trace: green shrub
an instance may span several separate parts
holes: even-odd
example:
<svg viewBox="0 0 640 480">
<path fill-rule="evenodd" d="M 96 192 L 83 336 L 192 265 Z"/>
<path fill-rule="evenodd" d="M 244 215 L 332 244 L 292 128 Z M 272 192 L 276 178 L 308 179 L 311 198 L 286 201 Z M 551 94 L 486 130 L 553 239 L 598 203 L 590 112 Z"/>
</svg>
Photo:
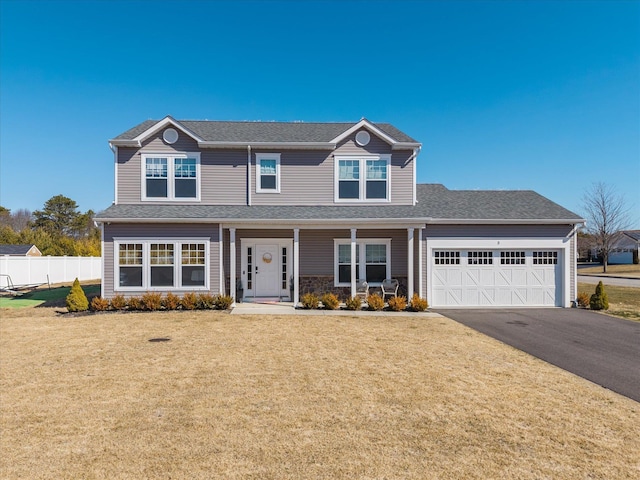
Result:
<svg viewBox="0 0 640 480">
<path fill-rule="evenodd" d="M 428 307 L 428 303 L 426 299 L 421 298 L 417 293 L 414 293 L 409 304 L 410 309 L 413 311 L 417 312 L 421 312 L 425 311 Z"/>
<path fill-rule="evenodd" d="M 198 295 L 198 308 L 203 309 L 214 309 L 215 307 L 215 297 L 212 295 L 208 293 L 202 293 Z"/>
<path fill-rule="evenodd" d="M 406 309 L 407 305 L 407 300 L 405 296 L 396 296 L 389 298 L 388 303 L 390 309 L 394 311 L 403 311 Z"/>
<path fill-rule="evenodd" d="M 336 295 L 330 292 L 329 292 L 322 295 L 321 300 L 322 303 L 325 309 L 330 310 L 335 310 L 339 305 L 339 300 Z"/>
<path fill-rule="evenodd" d="M 127 301 L 123 295 L 122 294 L 118 294 L 113 297 L 110 301 L 110 305 L 112 309 L 117 310 L 124 310 L 127 306 Z"/>
<path fill-rule="evenodd" d="M 96 311 L 104 311 L 108 310 L 109 306 L 109 301 L 99 296 L 95 296 L 91 301 L 90 306 L 91 310 Z"/>
<path fill-rule="evenodd" d="M 214 302 L 215 308 L 219 309 L 220 310 L 228 310 L 231 306 L 232 305 L 234 300 L 232 296 L 226 295 L 216 295 L 214 298 Z"/>
<path fill-rule="evenodd" d="M 127 301 L 127 306 L 129 310 L 135 311 L 139 310 L 143 310 L 143 304 L 141 298 L 137 297 L 133 296 L 135 297 L 129 297 Z"/>
<path fill-rule="evenodd" d="M 176 295 L 171 292 L 168 292 L 163 299 L 162 302 L 163 305 L 166 310 L 176 310 L 179 308 L 180 304 L 180 298 Z"/>
<path fill-rule="evenodd" d="M 66 305 L 69 312 L 73 312 L 86 311 L 89 307 L 89 303 L 87 298 L 80 284 L 78 279 L 76 278 L 73 283 L 70 291 L 66 298 Z"/>
<path fill-rule="evenodd" d="M 367 296 L 366 301 L 369 310 L 378 311 L 382 310 L 384 307 L 384 301 L 380 295 L 376 294 L 371 294 Z"/>
<path fill-rule="evenodd" d="M 301 296 L 300 300 L 302 305 L 306 309 L 318 309 L 318 304 L 320 300 L 318 296 L 314 293 L 306 293 Z"/>
<path fill-rule="evenodd" d="M 196 294 L 192 292 L 189 292 L 184 294 L 180 302 L 183 309 L 188 310 L 195 310 L 198 306 L 198 299 Z"/>
<path fill-rule="evenodd" d="M 159 310 L 162 306 L 162 294 L 155 292 L 146 292 L 141 299 L 142 307 L 144 310 L 153 311 Z"/>
<path fill-rule="evenodd" d="M 360 297 L 352 297 L 345 300 L 345 305 L 347 309 L 353 311 L 358 310 L 361 308 L 362 304 Z"/>
<path fill-rule="evenodd" d="M 579 292 L 576 299 L 576 302 L 579 307 L 585 308 L 589 305 L 590 301 L 590 297 L 588 293 L 584 292 Z"/>
<path fill-rule="evenodd" d="M 608 310 L 609 306 L 607 293 L 605 292 L 603 283 L 600 281 L 597 286 L 594 294 L 590 298 L 590 308 L 593 310 Z"/>
</svg>

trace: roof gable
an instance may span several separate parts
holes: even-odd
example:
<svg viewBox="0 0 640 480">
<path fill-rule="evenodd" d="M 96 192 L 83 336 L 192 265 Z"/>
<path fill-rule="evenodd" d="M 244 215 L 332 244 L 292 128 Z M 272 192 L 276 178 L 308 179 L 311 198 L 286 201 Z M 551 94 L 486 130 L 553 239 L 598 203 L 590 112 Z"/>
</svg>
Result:
<svg viewBox="0 0 640 480">
<path fill-rule="evenodd" d="M 142 141 L 167 126 L 172 126 L 184 132 L 198 142 L 200 147 L 234 147 L 251 145 L 256 146 L 280 146 L 291 148 L 321 148 L 330 149 L 335 148 L 337 142 L 363 127 L 393 146 L 405 148 L 419 148 L 419 143 L 390 124 L 375 124 L 364 119 L 357 123 L 307 122 L 260 122 L 238 121 L 204 121 L 176 120 L 168 116 L 160 121 L 148 120 L 111 140 L 112 145 L 131 146 L 141 146 Z"/>
</svg>

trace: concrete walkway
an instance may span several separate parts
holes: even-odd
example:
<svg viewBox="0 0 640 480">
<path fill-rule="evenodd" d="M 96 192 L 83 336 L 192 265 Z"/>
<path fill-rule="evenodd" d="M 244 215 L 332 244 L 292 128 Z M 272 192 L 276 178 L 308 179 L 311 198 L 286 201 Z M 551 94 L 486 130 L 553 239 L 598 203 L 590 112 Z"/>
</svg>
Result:
<svg viewBox="0 0 640 480">
<path fill-rule="evenodd" d="M 358 316 L 381 317 L 389 317 L 408 316 L 428 318 L 438 318 L 443 316 L 434 312 L 407 312 L 375 311 L 359 310 L 357 311 L 343 310 L 295 309 L 292 302 L 280 302 L 278 303 L 237 303 L 230 313 L 233 315 L 286 315 L 309 316 L 347 316 L 351 317 Z"/>
</svg>

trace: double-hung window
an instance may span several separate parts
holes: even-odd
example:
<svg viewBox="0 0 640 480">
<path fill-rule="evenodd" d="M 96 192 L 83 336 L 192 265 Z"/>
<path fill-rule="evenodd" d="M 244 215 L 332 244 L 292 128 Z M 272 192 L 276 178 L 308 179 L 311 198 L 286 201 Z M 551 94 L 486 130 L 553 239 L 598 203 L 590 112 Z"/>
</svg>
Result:
<svg viewBox="0 0 640 480">
<path fill-rule="evenodd" d="M 256 153 L 256 192 L 261 193 L 280 193 L 280 154 L 270 153 L 272 154 L 262 153 Z"/>
<path fill-rule="evenodd" d="M 175 290 L 203 290 L 208 289 L 208 267 L 209 239 L 165 240 L 160 241 L 148 239 L 138 240 L 125 239 L 121 240 L 115 239 L 115 265 L 116 291 Z"/>
<path fill-rule="evenodd" d="M 178 201 L 189 200 L 199 200 L 200 194 L 200 153 L 186 153 L 184 154 L 142 154 L 142 168 L 143 172 L 142 195 L 142 200 L 174 200 Z"/>
<path fill-rule="evenodd" d="M 356 268 L 356 281 L 366 281 L 371 285 L 379 285 L 386 278 L 391 278 L 391 243 L 390 239 L 358 239 L 356 242 L 356 256 L 355 260 Z M 334 239 L 335 249 L 334 273 L 336 286 L 348 286 L 351 282 L 351 244 L 350 240 Z"/>
<path fill-rule="evenodd" d="M 390 201 L 390 155 L 375 155 L 373 156 L 335 156 L 335 202 L 360 201 Z"/>
</svg>

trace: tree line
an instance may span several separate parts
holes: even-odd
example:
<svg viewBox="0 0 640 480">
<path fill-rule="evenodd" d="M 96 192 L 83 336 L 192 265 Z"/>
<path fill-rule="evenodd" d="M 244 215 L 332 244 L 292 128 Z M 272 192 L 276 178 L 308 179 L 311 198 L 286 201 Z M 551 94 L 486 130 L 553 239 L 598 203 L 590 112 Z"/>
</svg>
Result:
<svg viewBox="0 0 640 480">
<path fill-rule="evenodd" d="M 20 245 L 24 244 L 35 245 L 44 255 L 59 256 L 101 256 L 101 239 L 100 230 L 95 226 L 93 219 L 95 212 L 91 210 L 80 212 L 75 201 L 62 195 L 56 195 L 45 202 L 43 209 L 32 212 L 26 209 L 20 209 L 14 212 L 0 205 L 0 244 Z"/>
</svg>

